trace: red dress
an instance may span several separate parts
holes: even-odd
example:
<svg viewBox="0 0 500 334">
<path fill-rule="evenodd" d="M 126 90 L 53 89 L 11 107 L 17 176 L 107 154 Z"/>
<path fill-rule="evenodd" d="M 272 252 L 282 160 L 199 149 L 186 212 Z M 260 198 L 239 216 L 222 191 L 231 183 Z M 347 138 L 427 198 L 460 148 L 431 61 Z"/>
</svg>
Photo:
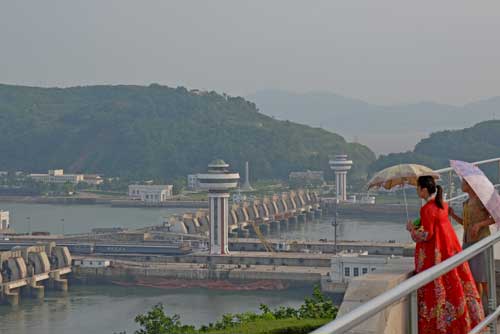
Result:
<svg viewBox="0 0 500 334">
<path fill-rule="evenodd" d="M 418 308 L 419 318 L 418 322 L 419 334 L 458 334 L 467 333 L 484 318 L 484 313 L 478 292 L 467 261 L 449 272 L 418 290 Z M 444 203 L 444 209 L 440 209 L 433 199 L 420 209 L 421 225 L 421 231 L 412 235 L 416 241 L 415 260 L 416 273 L 419 273 L 449 258 L 462 250 L 454 230 L 448 218 L 448 205 Z"/>
</svg>

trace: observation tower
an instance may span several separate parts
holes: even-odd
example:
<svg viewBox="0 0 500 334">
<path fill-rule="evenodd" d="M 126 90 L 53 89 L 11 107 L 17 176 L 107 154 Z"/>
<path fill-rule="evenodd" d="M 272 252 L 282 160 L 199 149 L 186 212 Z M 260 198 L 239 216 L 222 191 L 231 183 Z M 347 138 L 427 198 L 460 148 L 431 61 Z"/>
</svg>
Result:
<svg viewBox="0 0 500 334">
<path fill-rule="evenodd" d="M 238 181 L 240 177 L 238 173 L 233 173 L 229 171 L 229 164 L 219 159 L 213 161 L 209 164 L 207 173 L 198 174 L 200 188 L 208 190 L 209 211 L 210 219 L 210 228 L 209 233 L 210 245 L 209 249 L 210 255 L 222 255 L 229 254 L 228 247 L 228 206 L 229 190 L 237 187 Z"/>
<path fill-rule="evenodd" d="M 348 160 L 348 156 L 344 154 L 339 154 L 341 155 L 336 155 L 333 159 L 329 161 L 330 168 L 334 171 L 336 180 L 336 198 L 337 202 L 343 201 L 347 201 L 347 173 L 351 168 L 353 164 L 353 160 Z"/>
</svg>

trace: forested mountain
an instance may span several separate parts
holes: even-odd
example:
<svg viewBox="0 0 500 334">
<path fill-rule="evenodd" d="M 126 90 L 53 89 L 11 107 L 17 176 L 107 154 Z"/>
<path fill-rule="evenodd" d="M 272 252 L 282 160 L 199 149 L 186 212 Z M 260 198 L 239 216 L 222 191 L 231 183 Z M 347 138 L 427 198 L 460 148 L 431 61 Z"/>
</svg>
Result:
<svg viewBox="0 0 500 334">
<path fill-rule="evenodd" d="M 395 164 L 408 162 L 413 163 L 421 163 L 430 167 L 437 168 L 449 167 L 449 159 L 457 159 L 471 162 L 500 157 L 500 120 L 494 120 L 478 123 L 472 127 L 460 130 L 446 131 L 442 131 L 431 134 L 428 138 L 424 139 L 418 143 L 413 151 L 382 156 L 371 166 L 371 171 L 373 172 Z M 488 174 L 496 180 L 497 176 L 498 167 L 495 166 L 483 167 Z"/>
<path fill-rule="evenodd" d="M 210 92 L 189 91 L 183 87 L 173 88 L 154 84 L 149 86 L 96 86 L 65 88 L 46 88 L 0 85 L 0 170 L 22 170 L 41 173 L 53 168 L 63 168 L 69 172 L 99 173 L 134 178 L 151 178 L 166 180 L 182 177 L 189 173 L 205 171 L 209 161 L 216 157 L 222 158 L 232 165 L 232 169 L 242 171 L 244 161 L 249 160 L 253 178 L 286 178 L 290 170 L 319 169 L 328 170 L 328 157 L 334 154 L 347 153 L 355 162 L 351 178 L 364 178 L 369 166 L 375 159 L 373 152 L 363 145 L 348 143 L 340 136 L 321 129 L 297 124 L 287 121 L 279 121 L 259 113 L 255 105 L 239 97 L 231 97 Z"/>
</svg>

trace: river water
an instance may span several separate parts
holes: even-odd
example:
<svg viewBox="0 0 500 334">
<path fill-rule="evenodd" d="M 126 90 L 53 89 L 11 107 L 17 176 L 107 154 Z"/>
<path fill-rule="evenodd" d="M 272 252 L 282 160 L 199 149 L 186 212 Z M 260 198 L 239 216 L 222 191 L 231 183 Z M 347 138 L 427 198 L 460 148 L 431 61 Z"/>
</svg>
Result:
<svg viewBox="0 0 500 334">
<path fill-rule="evenodd" d="M 47 231 L 56 234 L 64 232 L 66 234 L 90 232 L 92 228 L 103 227 L 116 227 L 135 228 L 159 224 L 163 221 L 163 217 L 178 213 L 189 211 L 189 209 L 159 208 L 120 208 L 102 205 L 60 205 L 40 204 L 18 203 L 4 203 L 0 202 L 0 209 L 9 210 L 11 217 L 11 227 L 17 232 L 24 233 L 31 229 L 31 231 Z"/>
<path fill-rule="evenodd" d="M 0 334 L 47 333 L 57 334 L 76 333 L 117 333 L 121 331 L 133 333 L 137 328 L 133 320 L 137 314 L 145 312 L 154 305 L 161 302 L 169 314 L 180 314 L 183 323 L 199 325 L 214 321 L 224 313 L 230 312 L 257 311 L 260 303 L 265 303 L 273 307 L 281 305 L 297 306 L 302 303 L 305 296 L 311 293 L 311 289 L 293 289 L 285 291 L 265 292 L 233 292 L 196 289 L 160 290 L 155 289 L 112 286 L 71 286 L 67 296 L 48 291 L 44 301 L 39 302 L 26 298 L 21 298 L 21 305 L 15 308 L 0 306 Z M 188 211 L 187 209 L 147 208 L 119 208 L 97 205 L 62 205 L 7 203 L 0 202 L 0 209 L 9 210 L 11 214 L 11 225 L 17 232 L 38 231 L 48 231 L 52 233 L 85 233 L 96 227 L 119 227 L 132 228 L 159 224 L 166 215 Z M 339 240 L 410 241 L 402 221 L 389 216 L 385 219 L 373 220 L 367 217 L 340 219 L 338 227 Z M 328 218 L 321 221 L 309 223 L 294 231 L 284 233 L 282 237 L 288 239 L 302 239 L 317 240 L 321 238 L 333 239 L 333 228 Z"/>
<path fill-rule="evenodd" d="M 66 295 L 48 292 L 44 301 L 39 302 L 26 298 L 22 300 L 21 305 L 15 308 L 8 306 L 0 306 L 0 334 L 59 334 L 86 333 L 111 334 L 125 331 L 129 334 L 133 333 L 138 328 L 134 322 L 134 316 L 145 312 L 158 303 L 162 303 L 167 314 L 180 314 L 182 323 L 198 325 L 206 324 L 215 320 L 225 313 L 236 313 L 250 310 L 257 311 L 261 302 L 275 308 L 281 305 L 296 307 L 302 303 L 305 296 L 311 294 L 311 289 L 296 289 L 284 291 L 246 292 L 235 292 L 198 289 L 162 290 L 146 288 L 137 288 L 113 286 L 71 286 L 69 291 Z"/>
<path fill-rule="evenodd" d="M 163 221 L 163 217 L 189 211 L 189 209 L 157 208 L 121 208 L 102 205 L 60 205 L 13 203 L 0 203 L 0 209 L 9 210 L 11 215 L 11 227 L 18 232 L 24 233 L 30 231 L 46 231 L 56 234 L 63 232 L 67 234 L 78 233 L 88 233 L 92 228 L 101 227 L 114 227 L 135 228 L 159 224 Z M 360 240 L 383 241 L 392 240 L 405 242 L 410 240 L 405 229 L 404 218 L 398 219 L 389 214 L 386 218 L 371 219 L 368 215 L 357 218 L 339 218 L 338 223 L 338 238 L 342 240 Z M 300 229 L 282 234 L 283 239 L 306 239 L 317 240 L 321 238 L 333 239 L 333 229 L 330 218 L 304 225 Z"/>
</svg>

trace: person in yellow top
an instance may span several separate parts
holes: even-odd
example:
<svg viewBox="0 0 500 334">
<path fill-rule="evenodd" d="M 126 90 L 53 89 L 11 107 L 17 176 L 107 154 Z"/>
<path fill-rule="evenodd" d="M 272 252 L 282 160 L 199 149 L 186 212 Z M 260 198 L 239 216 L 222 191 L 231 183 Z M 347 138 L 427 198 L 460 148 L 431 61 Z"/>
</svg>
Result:
<svg viewBox="0 0 500 334">
<path fill-rule="evenodd" d="M 469 198 L 463 203 L 463 217 L 458 216 L 450 206 L 449 211 L 450 216 L 456 221 L 463 226 L 464 231 L 463 236 L 463 243 L 462 248 L 465 249 L 478 241 L 490 235 L 489 225 L 496 223 L 473 190 L 466 181 L 462 178 L 462 191 L 468 194 Z M 484 252 L 469 260 L 469 265 L 475 280 L 479 292 L 482 297 L 487 290 L 486 256 Z"/>
</svg>

